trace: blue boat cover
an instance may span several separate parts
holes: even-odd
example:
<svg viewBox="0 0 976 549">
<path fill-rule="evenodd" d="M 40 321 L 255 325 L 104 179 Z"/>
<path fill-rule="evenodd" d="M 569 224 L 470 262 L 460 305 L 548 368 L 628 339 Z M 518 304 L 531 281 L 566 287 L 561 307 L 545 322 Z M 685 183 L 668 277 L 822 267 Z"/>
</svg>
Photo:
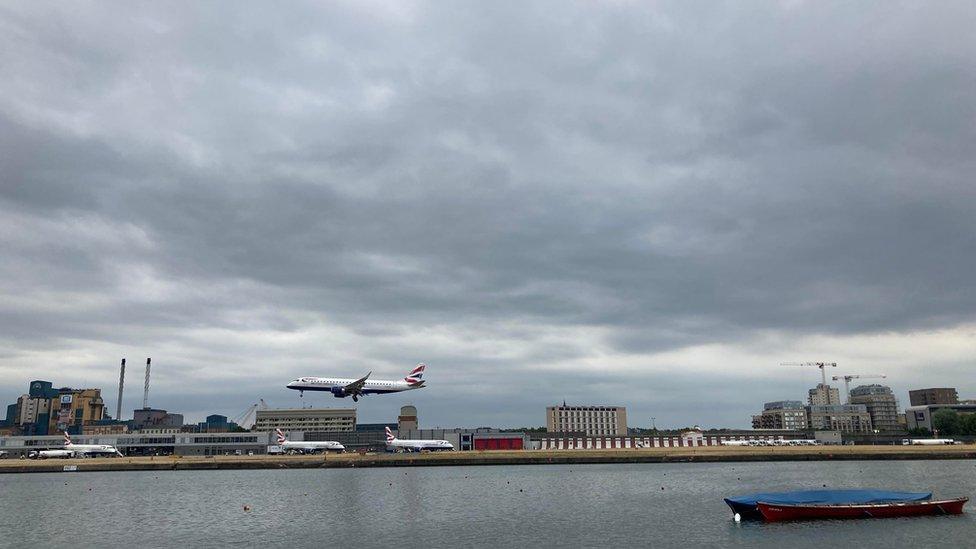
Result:
<svg viewBox="0 0 976 549">
<path fill-rule="evenodd" d="M 868 504 L 901 501 L 922 501 L 931 499 L 932 493 L 897 492 L 871 489 L 846 489 L 842 490 L 814 490 L 766 493 L 758 493 L 725 499 L 729 505 L 737 504 L 741 506 L 755 507 L 758 502 L 781 504 Z"/>
</svg>

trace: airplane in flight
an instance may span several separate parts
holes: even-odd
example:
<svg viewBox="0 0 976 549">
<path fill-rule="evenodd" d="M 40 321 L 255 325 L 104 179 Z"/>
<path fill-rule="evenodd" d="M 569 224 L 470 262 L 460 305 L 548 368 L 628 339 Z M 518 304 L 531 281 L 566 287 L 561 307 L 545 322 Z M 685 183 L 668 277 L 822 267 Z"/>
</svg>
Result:
<svg viewBox="0 0 976 549">
<path fill-rule="evenodd" d="M 390 428 L 385 428 L 387 443 L 387 448 L 396 451 L 410 451 L 415 452 L 445 450 L 454 450 L 454 446 L 449 441 L 443 440 L 402 440 L 394 436 Z"/>
<path fill-rule="evenodd" d="M 330 392 L 337 398 L 344 398 L 350 395 L 354 402 L 358 402 L 359 397 L 371 394 L 381 394 L 399 392 L 423 388 L 425 383 L 423 376 L 426 365 L 420 362 L 405 378 L 398 380 L 369 380 L 371 372 L 367 373 L 364 377 L 357 379 L 325 378 L 319 377 L 304 377 L 296 379 L 286 385 L 288 389 L 298 390 L 301 397 L 304 391 L 325 391 Z"/>
<path fill-rule="evenodd" d="M 332 441 L 288 441 L 281 429 L 276 429 L 278 446 L 285 452 L 292 453 L 313 454 L 319 452 L 336 451 L 341 452 L 345 450 L 344 446 L 338 442 Z"/>
</svg>

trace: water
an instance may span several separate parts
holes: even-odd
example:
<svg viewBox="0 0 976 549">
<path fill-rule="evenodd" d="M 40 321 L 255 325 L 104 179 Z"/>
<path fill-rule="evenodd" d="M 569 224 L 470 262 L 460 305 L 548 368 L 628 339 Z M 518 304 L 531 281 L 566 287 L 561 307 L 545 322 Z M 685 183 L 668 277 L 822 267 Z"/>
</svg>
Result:
<svg viewBox="0 0 976 549">
<path fill-rule="evenodd" d="M 0 545 L 13 547 L 66 545 L 87 546 L 215 547 L 240 546 L 297 547 L 349 546 L 368 547 L 472 547 L 476 546 L 599 547 L 633 545 L 663 547 L 738 546 L 761 547 L 901 547 L 911 545 L 971 546 L 976 538 L 976 505 L 964 516 L 768 524 L 733 522 L 722 497 L 756 491 L 827 487 L 865 487 L 934 492 L 936 497 L 976 496 L 976 461 L 887 461 L 883 462 L 837 462 L 514 466 L 252 471 L 190 471 L 0 475 Z"/>
</svg>

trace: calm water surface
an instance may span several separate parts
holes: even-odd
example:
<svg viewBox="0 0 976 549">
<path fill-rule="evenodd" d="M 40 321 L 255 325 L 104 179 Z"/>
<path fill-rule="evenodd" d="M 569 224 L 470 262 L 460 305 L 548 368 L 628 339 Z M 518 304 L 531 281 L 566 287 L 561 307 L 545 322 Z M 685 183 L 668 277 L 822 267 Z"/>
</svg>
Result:
<svg viewBox="0 0 976 549">
<path fill-rule="evenodd" d="M 934 492 L 936 497 L 976 496 L 976 461 L 917 461 L 905 462 L 678 464 L 456 467 L 314 470 L 138 472 L 0 475 L 0 546 L 204 547 L 243 546 L 291 547 L 357 546 L 458 547 L 494 546 L 579 547 L 635 546 L 674 547 L 837 547 L 976 546 L 976 505 L 965 516 L 770 524 L 733 522 L 722 497 L 749 492 L 823 487 L 865 487 Z"/>
</svg>

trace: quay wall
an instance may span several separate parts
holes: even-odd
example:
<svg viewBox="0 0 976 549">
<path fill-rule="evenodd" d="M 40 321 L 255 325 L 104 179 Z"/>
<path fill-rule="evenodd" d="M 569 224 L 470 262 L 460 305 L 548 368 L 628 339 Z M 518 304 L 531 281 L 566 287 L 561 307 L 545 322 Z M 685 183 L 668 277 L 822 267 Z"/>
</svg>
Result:
<svg viewBox="0 0 976 549">
<path fill-rule="evenodd" d="M 10 459 L 0 460 L 0 473 L 64 472 L 66 466 L 79 472 L 100 471 L 216 470 L 318 468 L 395 467 L 495 465 L 600 464 L 619 463 L 734 462 L 864 460 L 921 460 L 976 459 L 976 445 L 957 446 L 832 446 L 810 447 L 704 447 L 631 449 L 627 450 L 485 451 L 392 454 L 336 454 L 301 456 L 229 456 L 201 457 L 175 456 L 30 460 Z"/>
</svg>

